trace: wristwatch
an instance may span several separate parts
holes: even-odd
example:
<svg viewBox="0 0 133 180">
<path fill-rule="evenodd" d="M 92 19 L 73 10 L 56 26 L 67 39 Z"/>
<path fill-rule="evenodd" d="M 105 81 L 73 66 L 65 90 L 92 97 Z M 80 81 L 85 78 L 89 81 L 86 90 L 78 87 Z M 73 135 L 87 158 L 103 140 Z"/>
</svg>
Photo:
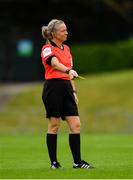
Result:
<svg viewBox="0 0 133 180">
<path fill-rule="evenodd" d="M 68 75 L 71 69 L 67 69 L 66 72 Z"/>
</svg>

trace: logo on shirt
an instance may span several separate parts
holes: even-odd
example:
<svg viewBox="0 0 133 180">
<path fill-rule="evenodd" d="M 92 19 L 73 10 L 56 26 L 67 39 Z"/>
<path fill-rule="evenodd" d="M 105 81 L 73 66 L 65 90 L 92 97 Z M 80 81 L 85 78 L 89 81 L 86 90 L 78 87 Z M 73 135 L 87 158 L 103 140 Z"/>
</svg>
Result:
<svg viewBox="0 0 133 180">
<path fill-rule="evenodd" d="M 50 47 L 48 47 L 44 49 L 43 52 L 43 57 L 50 56 L 48 55 L 53 54 Z"/>
</svg>

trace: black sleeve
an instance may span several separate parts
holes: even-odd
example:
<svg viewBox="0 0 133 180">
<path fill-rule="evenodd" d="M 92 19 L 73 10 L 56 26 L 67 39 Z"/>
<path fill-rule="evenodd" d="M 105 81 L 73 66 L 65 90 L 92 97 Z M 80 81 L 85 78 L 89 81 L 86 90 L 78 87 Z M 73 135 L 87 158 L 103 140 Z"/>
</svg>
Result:
<svg viewBox="0 0 133 180">
<path fill-rule="evenodd" d="M 47 64 L 51 66 L 51 62 L 53 57 L 57 57 L 54 55 L 52 56 L 50 56 L 46 61 Z"/>
</svg>

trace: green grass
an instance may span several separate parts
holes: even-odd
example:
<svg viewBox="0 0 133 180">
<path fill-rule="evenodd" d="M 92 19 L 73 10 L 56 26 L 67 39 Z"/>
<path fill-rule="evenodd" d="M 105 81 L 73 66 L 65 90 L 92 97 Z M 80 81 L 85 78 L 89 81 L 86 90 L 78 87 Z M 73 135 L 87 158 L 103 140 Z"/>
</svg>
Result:
<svg viewBox="0 0 133 180">
<path fill-rule="evenodd" d="M 25 135 L 7 136 L 5 135 L 0 137 L 1 147 L 1 155 L 0 159 L 1 163 L 0 170 L 0 178 L 13 178 L 11 179 L 20 178 L 30 178 L 55 179 L 59 179 L 63 178 L 67 179 L 71 178 L 76 179 L 90 179 L 94 178 L 105 179 L 128 179 L 133 178 L 133 172 L 132 174 L 133 164 L 133 158 L 132 154 L 133 150 L 133 145 L 131 142 L 133 135 L 118 135 L 114 134 L 110 135 L 104 134 L 106 135 L 100 134 L 95 135 L 89 134 L 82 134 L 82 155 L 84 159 L 89 161 L 97 167 L 94 169 L 84 169 L 78 170 L 72 169 L 72 159 L 70 151 L 68 144 L 68 136 L 65 132 L 64 134 L 59 134 L 58 145 L 58 157 L 63 167 L 62 169 L 58 170 L 51 170 L 49 167 L 49 161 L 46 147 L 44 138 L 44 134 L 34 135 Z"/>
<path fill-rule="evenodd" d="M 117 133 L 132 133 L 133 125 L 133 113 L 132 109 L 133 105 L 133 71 L 122 71 L 118 72 L 112 73 L 107 73 L 96 75 L 86 76 L 86 80 L 76 80 L 76 85 L 78 93 L 79 103 L 79 110 L 82 124 L 82 128 L 84 132 L 91 132 L 93 133 L 98 132 L 102 133 L 106 132 Z M 23 133 L 28 132 L 37 133 L 43 130 L 47 125 L 47 121 L 45 118 L 45 112 L 43 104 L 41 98 L 43 83 L 41 82 L 39 83 L 34 83 L 27 87 L 24 91 L 17 94 L 11 97 L 8 102 L 4 106 L 0 108 L 0 131 L 3 135 L 3 133 Z M 61 131 L 64 132 L 66 128 L 65 123 L 62 123 Z"/>
<path fill-rule="evenodd" d="M 29 85 L 21 92 L 13 95 L 0 108 L 0 178 L 13 178 L 11 179 L 20 178 L 41 178 L 58 179 L 62 178 L 89 179 L 95 178 L 106 179 L 128 179 L 133 178 L 132 168 L 133 170 L 133 154 L 132 156 L 133 148 L 132 142 L 133 136 L 133 114 L 132 110 L 133 104 L 133 71 L 123 71 L 119 72 L 99 74 L 86 76 L 86 80 L 76 80 L 76 84 L 79 100 L 79 108 L 82 126 L 81 130 L 82 138 L 82 153 L 83 159 L 87 160 L 96 166 L 96 169 L 86 170 L 85 169 L 77 170 L 72 169 L 72 158 L 68 144 L 68 131 L 66 123 L 62 121 L 59 133 L 58 150 L 58 157 L 64 169 L 54 171 L 49 169 L 49 160 L 44 138 L 47 131 L 47 121 L 45 118 L 45 112 L 41 98 L 43 83 L 33 83 Z"/>
</svg>

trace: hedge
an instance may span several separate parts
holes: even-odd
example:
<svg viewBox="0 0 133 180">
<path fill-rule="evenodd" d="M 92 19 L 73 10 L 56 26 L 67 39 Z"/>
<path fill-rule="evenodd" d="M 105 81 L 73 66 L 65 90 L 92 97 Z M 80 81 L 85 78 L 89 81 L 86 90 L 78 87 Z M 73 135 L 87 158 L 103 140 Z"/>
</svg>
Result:
<svg viewBox="0 0 133 180">
<path fill-rule="evenodd" d="M 83 74 L 95 73 L 107 71 L 119 70 L 133 68 L 133 38 L 128 39 L 130 40 L 124 41 L 119 41 L 111 43 L 107 43 L 79 44 L 75 44 L 71 45 L 71 51 L 73 56 L 74 68 L 76 70 L 80 73 Z"/>
</svg>

